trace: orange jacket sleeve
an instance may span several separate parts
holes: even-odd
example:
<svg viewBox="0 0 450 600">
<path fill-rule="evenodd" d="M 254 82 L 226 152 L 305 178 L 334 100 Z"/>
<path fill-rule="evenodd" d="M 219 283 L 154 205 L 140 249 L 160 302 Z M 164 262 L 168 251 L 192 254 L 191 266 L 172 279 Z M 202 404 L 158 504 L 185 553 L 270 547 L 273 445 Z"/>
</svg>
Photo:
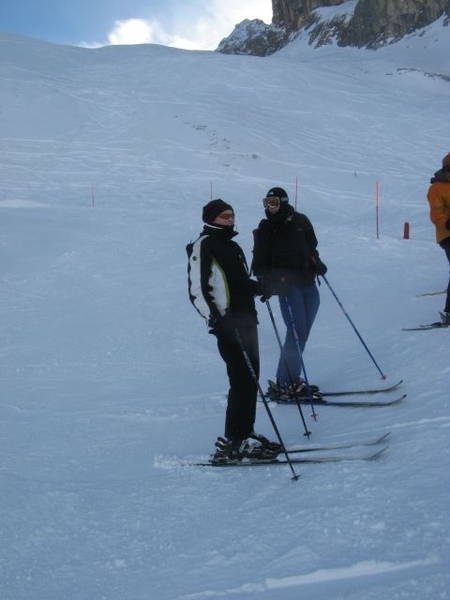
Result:
<svg viewBox="0 0 450 600">
<path fill-rule="evenodd" d="M 446 223 L 450 218 L 450 182 L 435 182 L 430 186 L 427 197 L 430 207 L 430 219 L 434 224 L 436 228 L 436 239 L 438 243 L 450 236 L 450 231 L 446 227 Z"/>
</svg>

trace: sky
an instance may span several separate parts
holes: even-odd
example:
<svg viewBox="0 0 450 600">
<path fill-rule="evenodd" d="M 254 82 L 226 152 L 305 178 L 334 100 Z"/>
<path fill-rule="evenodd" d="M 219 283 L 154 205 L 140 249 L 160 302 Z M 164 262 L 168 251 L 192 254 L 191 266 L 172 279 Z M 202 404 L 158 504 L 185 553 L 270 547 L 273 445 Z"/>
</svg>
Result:
<svg viewBox="0 0 450 600">
<path fill-rule="evenodd" d="M 78 0 L 74 2 L 62 2 L 58 0 L 3 0 L 0 4 L 0 31 L 25 35 L 41 40 L 61 44 L 90 47 L 118 44 L 130 44 L 153 43 L 187 49 L 214 50 L 223 38 L 229 35 L 236 24 L 246 19 L 260 19 L 269 25 L 272 18 L 272 0 L 178 0 Z"/>
<path fill-rule="evenodd" d="M 210 52 L 189 52 L 153 45 L 85 50 L 0 34 L 0 332 L 0 600 L 450 600 L 449 442 L 450 412 L 448 351 L 450 330 L 405 331 L 401 328 L 438 320 L 445 295 L 418 296 L 446 288 L 449 265 L 436 241 L 426 196 L 429 180 L 450 148 L 448 53 L 450 30 L 441 20 L 424 32 L 375 52 L 332 46 L 313 51 L 301 38 L 267 59 Z M 315 407 L 316 421 L 307 405 L 302 410 L 312 437 L 306 438 L 297 406 L 269 405 L 286 446 L 303 448 L 377 438 L 389 432 L 388 447 L 376 461 L 350 460 L 383 445 L 299 454 L 304 457 L 345 455 L 340 463 L 296 464 L 297 482 L 286 465 L 222 469 L 189 465 L 207 459 L 225 424 L 227 376 L 214 339 L 188 299 L 185 246 L 202 231 L 201 209 L 213 193 L 231 203 L 237 212 L 237 240 L 251 261 L 252 231 L 264 214 L 262 199 L 274 184 L 287 189 L 291 202 L 313 222 L 328 281 L 387 379 L 381 376 L 323 280 L 320 289 L 321 304 L 303 357 L 310 381 L 325 391 L 382 387 L 403 380 L 398 390 L 369 398 L 408 397 L 393 406 L 373 408 Z M 279 352 L 268 309 L 257 298 L 262 386 L 274 378 Z M 275 433 L 260 398 L 255 429 L 274 439 Z M 277 299 L 269 299 L 282 338 L 285 332 Z M 379 238 L 376 234 L 376 181 L 379 185 Z M 404 221 L 410 222 L 410 240 L 403 239 Z"/>
</svg>

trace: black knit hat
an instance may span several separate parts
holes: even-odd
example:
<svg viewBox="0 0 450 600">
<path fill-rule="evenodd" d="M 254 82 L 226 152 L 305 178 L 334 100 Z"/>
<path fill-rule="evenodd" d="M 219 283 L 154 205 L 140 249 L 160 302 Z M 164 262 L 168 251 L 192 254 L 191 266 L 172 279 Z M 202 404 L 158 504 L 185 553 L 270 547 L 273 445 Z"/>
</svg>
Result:
<svg viewBox="0 0 450 600">
<path fill-rule="evenodd" d="M 287 192 L 282 188 L 278 187 L 274 187 L 269 190 L 266 195 L 267 198 L 274 197 L 279 198 L 281 202 L 285 202 L 287 203 L 289 202 L 289 198 Z"/>
<path fill-rule="evenodd" d="M 234 212 L 233 207 L 221 199 L 214 199 L 207 204 L 203 207 L 202 220 L 208 224 L 212 224 L 217 217 L 226 210 L 230 210 Z"/>
</svg>

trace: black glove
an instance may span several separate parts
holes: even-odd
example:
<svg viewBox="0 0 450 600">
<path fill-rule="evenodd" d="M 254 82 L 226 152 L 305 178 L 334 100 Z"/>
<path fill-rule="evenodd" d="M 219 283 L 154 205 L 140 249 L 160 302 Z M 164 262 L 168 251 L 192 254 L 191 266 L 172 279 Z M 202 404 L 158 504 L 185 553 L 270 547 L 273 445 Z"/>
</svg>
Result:
<svg viewBox="0 0 450 600">
<path fill-rule="evenodd" d="M 445 226 L 448 231 L 449 229 L 450 231 L 450 218 L 446 221 Z"/>
<path fill-rule="evenodd" d="M 260 280 L 256 280 L 250 279 L 251 288 L 254 296 L 261 296 L 263 293 L 263 288 L 262 281 Z"/>
<path fill-rule="evenodd" d="M 234 319 L 230 312 L 226 312 L 223 316 L 219 317 L 217 322 L 217 326 L 219 333 L 230 340 L 236 338 L 236 324 Z"/>
<path fill-rule="evenodd" d="M 315 273 L 322 276 L 326 274 L 328 269 L 327 268 L 325 264 L 321 261 L 319 257 L 312 257 L 311 260 Z"/>
<path fill-rule="evenodd" d="M 218 316 L 213 316 L 211 315 L 208 320 L 207 323 L 209 329 L 209 333 L 213 335 L 217 335 L 218 320 Z"/>
<path fill-rule="evenodd" d="M 260 294 L 258 295 L 261 295 L 260 301 L 264 303 L 265 302 L 270 299 L 270 298 L 273 294 L 274 290 L 273 291 L 273 286 L 267 278 L 260 278 L 258 282 L 260 287 Z"/>
</svg>

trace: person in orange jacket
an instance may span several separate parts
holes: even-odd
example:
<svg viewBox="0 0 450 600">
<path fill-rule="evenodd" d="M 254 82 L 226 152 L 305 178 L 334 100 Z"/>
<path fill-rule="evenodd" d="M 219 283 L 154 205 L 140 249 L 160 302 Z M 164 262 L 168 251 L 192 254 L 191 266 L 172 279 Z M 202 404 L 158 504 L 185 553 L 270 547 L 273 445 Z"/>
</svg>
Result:
<svg viewBox="0 0 450 600">
<path fill-rule="evenodd" d="M 436 240 L 445 252 L 450 265 L 450 152 L 442 159 L 442 168 L 438 170 L 430 180 L 431 185 L 427 193 L 427 197 L 430 207 L 430 219 L 434 224 L 436 228 Z M 450 326 L 450 280 L 449 280 L 444 311 L 440 313 L 443 325 Z"/>
</svg>

